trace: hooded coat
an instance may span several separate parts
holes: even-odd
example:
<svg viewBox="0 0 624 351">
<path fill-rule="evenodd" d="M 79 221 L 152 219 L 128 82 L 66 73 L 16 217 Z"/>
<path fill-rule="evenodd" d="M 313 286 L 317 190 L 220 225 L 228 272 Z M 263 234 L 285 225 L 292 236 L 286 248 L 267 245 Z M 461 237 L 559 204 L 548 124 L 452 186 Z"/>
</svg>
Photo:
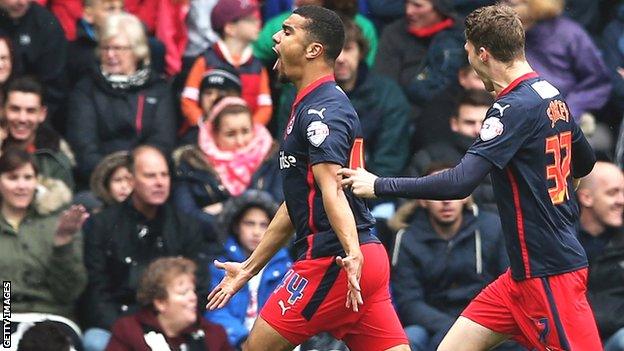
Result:
<svg viewBox="0 0 624 351">
<path fill-rule="evenodd" d="M 468 304 L 483 288 L 506 270 L 509 264 L 504 244 L 501 224 L 498 216 L 485 212 L 475 215 L 471 210 L 464 210 L 460 230 L 448 241 L 442 238 L 434 231 L 425 209 L 417 208 L 410 226 L 398 235 L 392 260 L 393 265 L 392 288 L 399 316 L 403 325 L 419 325 L 434 334 L 449 327 Z"/>
<path fill-rule="evenodd" d="M 62 246 L 55 247 L 53 241 L 58 225 L 60 210 L 71 202 L 71 192 L 63 182 L 53 179 L 42 179 L 33 202 L 26 216 L 16 229 L 0 215 L 0 281 L 11 281 L 11 312 L 16 313 L 25 313 L 34 312 L 58 315 L 74 320 L 74 305 L 87 284 L 87 273 L 83 262 L 82 235 L 79 231 L 72 242 Z"/>
</svg>

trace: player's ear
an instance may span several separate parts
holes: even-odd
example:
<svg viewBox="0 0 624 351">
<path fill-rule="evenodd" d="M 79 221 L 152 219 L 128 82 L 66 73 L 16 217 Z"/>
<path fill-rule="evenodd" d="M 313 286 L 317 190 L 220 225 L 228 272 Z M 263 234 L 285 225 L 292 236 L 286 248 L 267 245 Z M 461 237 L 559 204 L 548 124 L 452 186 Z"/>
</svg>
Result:
<svg viewBox="0 0 624 351">
<path fill-rule="evenodd" d="M 324 48 L 321 43 L 316 42 L 312 42 L 307 46 L 305 56 L 308 59 L 314 59 L 324 54 Z"/>
<path fill-rule="evenodd" d="M 489 60 L 490 55 L 488 51 L 483 47 L 479 47 L 477 51 L 478 56 L 481 61 L 485 63 L 486 62 Z"/>
</svg>

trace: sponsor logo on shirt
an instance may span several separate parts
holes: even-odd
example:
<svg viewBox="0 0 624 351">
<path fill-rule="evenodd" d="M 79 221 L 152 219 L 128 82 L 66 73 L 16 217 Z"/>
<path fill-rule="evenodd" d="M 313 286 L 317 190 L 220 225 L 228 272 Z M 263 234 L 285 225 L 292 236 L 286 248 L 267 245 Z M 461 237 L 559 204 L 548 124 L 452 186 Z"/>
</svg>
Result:
<svg viewBox="0 0 624 351">
<path fill-rule="evenodd" d="M 292 167 L 296 165 L 296 159 L 294 156 L 290 155 L 285 155 L 284 151 L 280 151 L 279 162 L 279 164 L 280 170 L 285 169 Z"/>
</svg>

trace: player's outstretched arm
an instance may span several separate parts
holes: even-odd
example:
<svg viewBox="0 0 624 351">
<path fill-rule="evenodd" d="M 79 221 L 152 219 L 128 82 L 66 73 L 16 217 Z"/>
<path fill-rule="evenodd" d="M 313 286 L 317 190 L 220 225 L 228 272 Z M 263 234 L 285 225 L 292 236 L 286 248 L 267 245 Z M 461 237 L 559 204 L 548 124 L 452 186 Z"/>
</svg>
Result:
<svg viewBox="0 0 624 351">
<path fill-rule="evenodd" d="M 285 203 L 283 202 L 267 229 L 260 243 L 247 260 L 241 263 L 237 262 L 223 262 L 214 261 L 217 268 L 225 270 L 225 275 L 221 282 L 212 290 L 208 297 L 208 302 L 206 308 L 212 310 L 224 307 L 232 296 L 242 288 L 253 276 L 257 274 L 276 253 L 278 251 L 287 244 L 294 231 L 293 225 L 288 214 Z"/>
<path fill-rule="evenodd" d="M 352 308 L 356 313 L 359 309 L 358 305 L 363 304 L 359 282 L 363 261 L 363 256 L 360 249 L 355 220 L 347 199 L 341 186 L 337 174 L 340 166 L 335 164 L 327 163 L 320 163 L 312 166 L 312 169 L 316 183 L 318 184 L 322 194 L 323 204 L 332 228 L 336 233 L 346 254 L 346 257 L 337 257 L 336 261 L 340 266 L 346 270 L 348 280 L 349 292 L 346 303 L 346 308 Z"/>
<path fill-rule="evenodd" d="M 495 166 L 487 159 L 479 155 L 467 153 L 458 165 L 453 168 L 437 173 L 423 177 L 415 178 L 386 178 L 377 177 L 361 168 L 355 170 L 344 168 L 339 170 L 338 175 L 343 177 L 341 185 L 352 189 L 353 193 L 361 197 L 389 196 L 420 199 L 443 200 L 462 199 L 470 195 L 483 179 Z"/>
</svg>

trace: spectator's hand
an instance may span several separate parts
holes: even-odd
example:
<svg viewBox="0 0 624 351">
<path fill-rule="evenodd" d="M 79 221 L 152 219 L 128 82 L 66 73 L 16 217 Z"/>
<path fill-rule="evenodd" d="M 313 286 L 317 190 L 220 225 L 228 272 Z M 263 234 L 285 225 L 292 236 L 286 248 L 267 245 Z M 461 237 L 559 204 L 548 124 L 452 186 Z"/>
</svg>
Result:
<svg viewBox="0 0 624 351">
<path fill-rule="evenodd" d="M 375 181 L 378 177 L 362 168 L 358 168 L 355 170 L 347 168 L 343 168 L 338 171 L 338 176 L 342 176 L 341 186 L 346 187 L 350 187 L 351 190 L 356 196 L 364 198 L 375 198 L 374 187 Z"/>
<path fill-rule="evenodd" d="M 620 67 L 619 68 L 618 66 L 617 71 L 620 75 L 623 79 L 624 77 L 624 68 Z"/>
<path fill-rule="evenodd" d="M 361 293 L 361 289 L 359 283 L 364 259 L 362 254 L 359 250 L 358 252 L 350 254 L 343 258 L 339 256 L 336 257 L 336 262 L 341 268 L 345 269 L 348 280 L 348 290 L 345 307 L 348 308 L 352 308 L 354 312 L 359 312 L 359 305 L 363 304 Z"/>
<path fill-rule="evenodd" d="M 63 212 L 60 217 L 56 233 L 54 239 L 54 246 L 60 246 L 68 244 L 73 241 L 75 235 L 81 228 L 86 219 L 89 217 L 89 214 L 82 205 L 72 205 L 69 209 Z"/>
<path fill-rule="evenodd" d="M 223 203 L 221 202 L 217 203 L 215 203 L 207 206 L 203 208 L 203 212 L 204 212 L 211 215 L 217 215 L 221 213 L 223 209 Z"/>
<path fill-rule="evenodd" d="M 213 262 L 217 268 L 225 270 L 225 276 L 221 281 L 210 293 L 208 297 L 208 302 L 206 306 L 207 309 L 212 310 L 224 307 L 232 296 L 238 292 L 252 277 L 253 275 L 242 269 L 242 263 L 236 262 L 227 262 L 223 263 L 216 260 Z"/>
</svg>

